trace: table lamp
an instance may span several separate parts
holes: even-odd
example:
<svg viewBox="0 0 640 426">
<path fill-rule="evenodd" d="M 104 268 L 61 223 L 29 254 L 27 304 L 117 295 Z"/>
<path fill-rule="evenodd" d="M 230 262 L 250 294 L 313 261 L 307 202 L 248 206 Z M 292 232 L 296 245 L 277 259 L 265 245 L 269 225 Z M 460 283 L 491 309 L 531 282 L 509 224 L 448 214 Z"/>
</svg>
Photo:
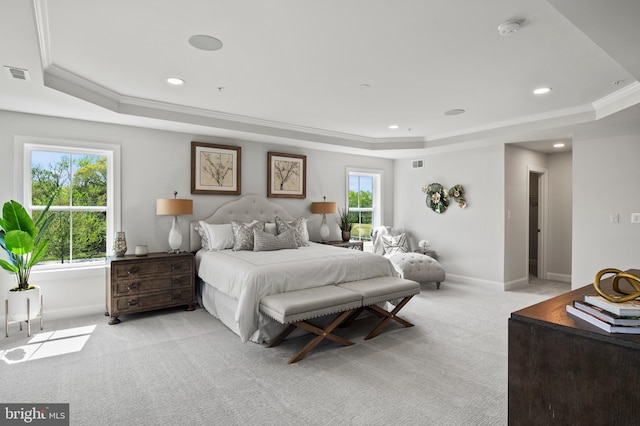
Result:
<svg viewBox="0 0 640 426">
<path fill-rule="evenodd" d="M 180 234 L 177 215 L 192 214 L 193 210 L 193 201 L 189 199 L 177 199 L 177 191 L 174 191 L 174 199 L 157 199 L 156 204 L 156 215 L 174 215 L 172 226 L 169 235 L 168 241 L 171 249 L 170 253 L 179 253 L 182 246 L 182 235 Z"/>
<path fill-rule="evenodd" d="M 330 233 L 329 229 L 326 222 L 326 214 L 332 214 L 336 213 L 336 202 L 327 202 L 325 197 L 323 197 L 324 202 L 312 202 L 311 207 L 311 212 L 314 214 L 322 214 L 322 221 L 320 229 L 320 236 L 322 241 L 327 241 Z"/>
</svg>

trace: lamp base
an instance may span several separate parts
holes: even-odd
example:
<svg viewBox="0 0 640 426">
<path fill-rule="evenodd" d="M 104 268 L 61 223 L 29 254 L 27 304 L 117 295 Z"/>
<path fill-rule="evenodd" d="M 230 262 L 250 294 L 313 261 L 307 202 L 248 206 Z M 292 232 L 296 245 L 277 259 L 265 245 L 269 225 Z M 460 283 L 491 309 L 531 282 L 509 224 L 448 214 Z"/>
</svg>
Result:
<svg viewBox="0 0 640 426">
<path fill-rule="evenodd" d="M 326 220 L 326 214 L 324 214 L 323 213 L 321 226 L 319 231 L 320 235 L 321 241 L 325 242 L 328 241 L 329 235 L 330 235 L 330 231 L 327 225 Z"/>
<path fill-rule="evenodd" d="M 174 216 L 172 226 L 169 235 L 168 241 L 171 249 L 168 253 L 179 253 L 182 246 L 182 236 L 179 231 L 178 222 L 177 216 Z"/>
</svg>

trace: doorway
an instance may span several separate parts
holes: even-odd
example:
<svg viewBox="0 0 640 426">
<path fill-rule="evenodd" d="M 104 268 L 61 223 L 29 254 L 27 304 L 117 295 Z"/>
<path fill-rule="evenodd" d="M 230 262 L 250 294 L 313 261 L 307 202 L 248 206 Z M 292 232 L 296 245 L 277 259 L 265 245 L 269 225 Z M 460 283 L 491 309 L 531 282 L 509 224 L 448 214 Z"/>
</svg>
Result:
<svg viewBox="0 0 640 426">
<path fill-rule="evenodd" d="M 529 169 L 528 196 L 528 272 L 529 280 L 536 279 L 547 280 L 546 263 L 545 236 L 547 191 L 546 170 L 540 169 L 539 170 Z"/>
</svg>

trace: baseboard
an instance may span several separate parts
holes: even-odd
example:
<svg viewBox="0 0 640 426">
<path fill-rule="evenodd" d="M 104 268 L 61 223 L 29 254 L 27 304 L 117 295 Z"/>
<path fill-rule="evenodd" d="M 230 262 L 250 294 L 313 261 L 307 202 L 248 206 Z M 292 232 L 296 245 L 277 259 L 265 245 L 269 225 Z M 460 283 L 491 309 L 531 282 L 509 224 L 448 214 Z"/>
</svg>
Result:
<svg viewBox="0 0 640 426">
<path fill-rule="evenodd" d="M 504 290 L 507 291 L 523 288 L 528 286 L 529 285 L 529 281 L 528 277 L 525 277 L 507 282 L 504 283 Z"/>
<path fill-rule="evenodd" d="M 488 284 L 497 286 L 501 287 L 504 285 L 500 282 L 480 279 L 471 277 L 452 274 L 447 273 L 446 276 L 445 282 L 448 280 L 468 284 Z"/>
<path fill-rule="evenodd" d="M 67 309 L 63 309 L 52 311 L 48 311 L 45 304 L 44 315 L 45 327 L 47 319 L 55 320 L 75 317 L 99 314 L 100 313 L 104 314 L 106 310 L 104 304 L 88 306 Z"/>
<path fill-rule="evenodd" d="M 548 272 L 547 275 L 547 279 L 549 280 L 561 282 L 571 283 L 571 275 L 563 274 L 552 273 Z"/>
</svg>

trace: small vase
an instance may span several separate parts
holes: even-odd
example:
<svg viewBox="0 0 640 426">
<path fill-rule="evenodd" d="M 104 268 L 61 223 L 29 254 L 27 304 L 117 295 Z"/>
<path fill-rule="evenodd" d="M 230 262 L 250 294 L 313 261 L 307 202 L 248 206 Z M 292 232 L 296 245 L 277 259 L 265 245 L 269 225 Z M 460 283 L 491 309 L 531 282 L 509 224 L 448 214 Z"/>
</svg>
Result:
<svg viewBox="0 0 640 426">
<path fill-rule="evenodd" d="M 126 241 L 125 232 L 120 231 L 115 234 L 113 250 L 116 257 L 120 257 L 124 256 L 127 250 L 127 246 Z"/>
<path fill-rule="evenodd" d="M 351 235 L 350 231 L 347 231 L 343 230 L 342 233 L 342 240 L 345 242 L 349 241 L 351 236 Z"/>
</svg>

